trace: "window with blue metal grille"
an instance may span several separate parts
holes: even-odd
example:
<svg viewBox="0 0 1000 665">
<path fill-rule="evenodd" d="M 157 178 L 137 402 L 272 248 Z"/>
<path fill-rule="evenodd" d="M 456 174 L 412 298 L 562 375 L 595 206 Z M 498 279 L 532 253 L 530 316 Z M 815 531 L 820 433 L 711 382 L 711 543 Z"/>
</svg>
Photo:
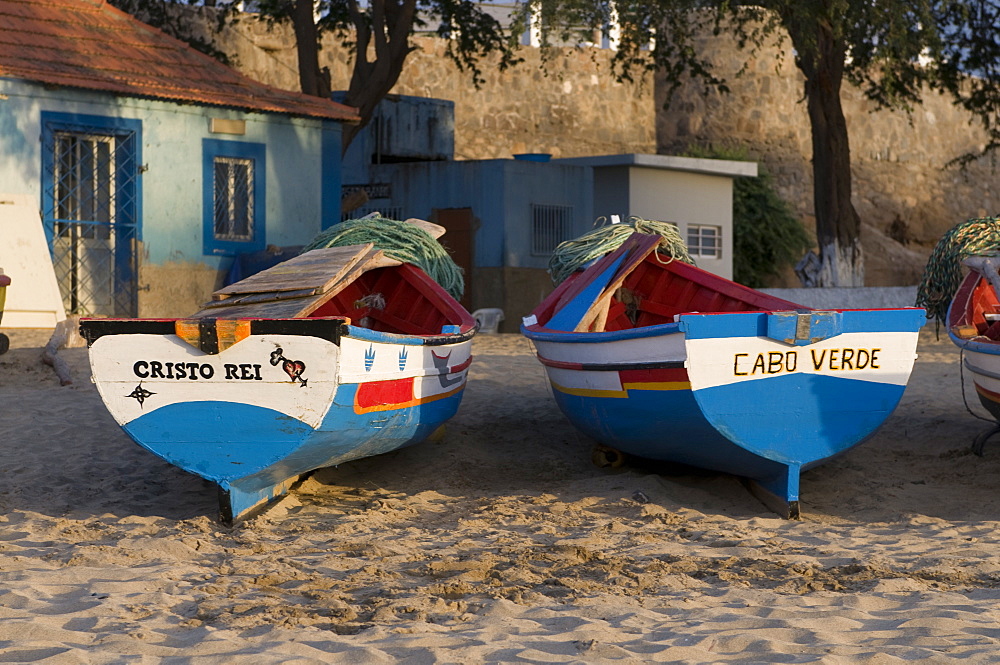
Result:
<svg viewBox="0 0 1000 665">
<path fill-rule="evenodd" d="M 212 139 L 203 139 L 203 188 L 204 250 L 205 254 L 232 255 L 262 250 L 265 245 L 264 197 L 266 148 L 264 144 Z"/>
<path fill-rule="evenodd" d="M 571 238 L 572 230 L 573 206 L 531 204 L 532 225 L 531 246 L 531 256 L 549 256 L 561 242 Z"/>
<path fill-rule="evenodd" d="M 229 157 L 214 157 L 214 235 L 217 240 L 234 241 L 247 241 L 252 239 L 254 234 L 254 161 L 250 159 Z"/>
</svg>

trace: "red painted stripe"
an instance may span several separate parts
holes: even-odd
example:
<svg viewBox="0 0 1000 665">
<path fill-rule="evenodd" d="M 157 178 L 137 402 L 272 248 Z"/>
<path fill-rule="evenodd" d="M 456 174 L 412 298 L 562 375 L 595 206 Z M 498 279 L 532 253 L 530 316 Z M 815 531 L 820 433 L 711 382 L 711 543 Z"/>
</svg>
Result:
<svg viewBox="0 0 1000 665">
<path fill-rule="evenodd" d="M 647 383 L 676 382 L 685 382 L 689 380 L 686 368 L 666 368 L 664 369 L 647 369 L 623 370 L 619 372 L 620 377 L 622 384 Z"/>
<path fill-rule="evenodd" d="M 362 383 L 358 387 L 355 399 L 355 408 L 365 410 L 381 406 L 411 403 L 414 399 L 413 389 L 414 377 L 404 379 L 370 382 Z"/>
<path fill-rule="evenodd" d="M 545 358 L 538 354 L 538 359 L 543 365 L 560 369 L 579 370 L 583 369 L 583 364 L 578 362 L 560 361 Z"/>
</svg>

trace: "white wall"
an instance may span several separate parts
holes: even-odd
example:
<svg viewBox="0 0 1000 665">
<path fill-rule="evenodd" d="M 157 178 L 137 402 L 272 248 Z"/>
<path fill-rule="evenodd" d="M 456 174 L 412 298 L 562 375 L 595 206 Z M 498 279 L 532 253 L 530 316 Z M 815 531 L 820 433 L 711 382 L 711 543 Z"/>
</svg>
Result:
<svg viewBox="0 0 1000 665">
<path fill-rule="evenodd" d="M 698 224 L 719 226 L 722 230 L 722 253 L 720 259 L 710 259 L 703 257 L 694 257 L 698 266 L 728 279 L 732 279 L 732 228 L 732 178 L 720 176 L 668 170 L 638 167 L 632 167 L 629 171 L 629 193 L 630 203 L 629 214 L 652 220 L 676 223 L 683 239 L 687 240 L 687 225 Z"/>
</svg>

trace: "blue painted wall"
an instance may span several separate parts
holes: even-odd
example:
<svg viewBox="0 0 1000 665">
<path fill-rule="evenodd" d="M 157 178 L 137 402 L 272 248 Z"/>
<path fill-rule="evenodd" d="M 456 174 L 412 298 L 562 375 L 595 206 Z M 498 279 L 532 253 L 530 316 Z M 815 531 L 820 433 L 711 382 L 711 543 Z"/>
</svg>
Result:
<svg viewBox="0 0 1000 665">
<path fill-rule="evenodd" d="M 141 208 L 140 316 L 184 316 L 208 297 L 232 262 L 230 253 L 207 253 L 203 237 L 204 217 L 203 139 L 241 142 L 263 146 L 267 157 L 263 177 L 266 223 L 261 243 L 279 245 L 303 245 L 331 221 L 339 221 L 341 183 L 340 124 L 335 122 L 149 100 L 122 98 L 97 92 L 47 87 L 24 81 L 0 78 L 0 193 L 30 194 L 43 207 L 41 138 L 43 112 L 128 120 L 141 126 Z M 210 132 L 212 118 L 246 121 L 242 136 Z"/>
<path fill-rule="evenodd" d="M 591 169 L 587 167 L 513 160 L 427 162 L 373 166 L 371 170 L 372 181 L 390 185 L 390 198 L 372 200 L 365 207 L 371 210 L 395 209 L 401 216 L 429 219 L 434 208 L 471 208 L 480 223 L 475 239 L 475 268 L 547 268 L 548 256 L 531 256 L 532 205 L 572 206 L 572 224 L 566 239 L 578 236 L 592 228 L 593 195 Z"/>
<path fill-rule="evenodd" d="M 372 164 L 423 161 L 443 161 L 452 160 L 454 155 L 454 102 L 448 100 L 400 95 L 389 95 L 378 104 L 369 123 L 356 135 L 343 158 L 344 184 L 348 186 L 369 184 L 369 170 Z M 335 101 L 343 101 L 345 92 L 334 92 L 333 97 Z"/>
</svg>

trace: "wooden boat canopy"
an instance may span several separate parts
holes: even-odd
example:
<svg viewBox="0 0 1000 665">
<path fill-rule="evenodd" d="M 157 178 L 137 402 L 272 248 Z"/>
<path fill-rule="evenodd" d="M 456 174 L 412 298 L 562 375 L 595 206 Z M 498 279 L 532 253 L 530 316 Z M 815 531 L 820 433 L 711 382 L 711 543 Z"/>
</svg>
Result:
<svg viewBox="0 0 1000 665">
<path fill-rule="evenodd" d="M 371 244 L 313 250 L 215 292 L 212 301 L 204 304 L 199 312 L 186 319 L 89 319 L 81 329 L 90 343 L 102 335 L 129 333 L 175 334 L 206 353 L 219 353 L 251 334 L 286 331 L 326 338 L 336 342 L 349 329 L 357 336 L 392 336 L 413 337 L 412 343 L 435 345 L 457 342 L 457 337 L 471 337 L 475 332 L 476 322 L 463 307 L 418 267 L 389 258 Z M 316 324 L 300 325 L 313 319 Z"/>
</svg>

